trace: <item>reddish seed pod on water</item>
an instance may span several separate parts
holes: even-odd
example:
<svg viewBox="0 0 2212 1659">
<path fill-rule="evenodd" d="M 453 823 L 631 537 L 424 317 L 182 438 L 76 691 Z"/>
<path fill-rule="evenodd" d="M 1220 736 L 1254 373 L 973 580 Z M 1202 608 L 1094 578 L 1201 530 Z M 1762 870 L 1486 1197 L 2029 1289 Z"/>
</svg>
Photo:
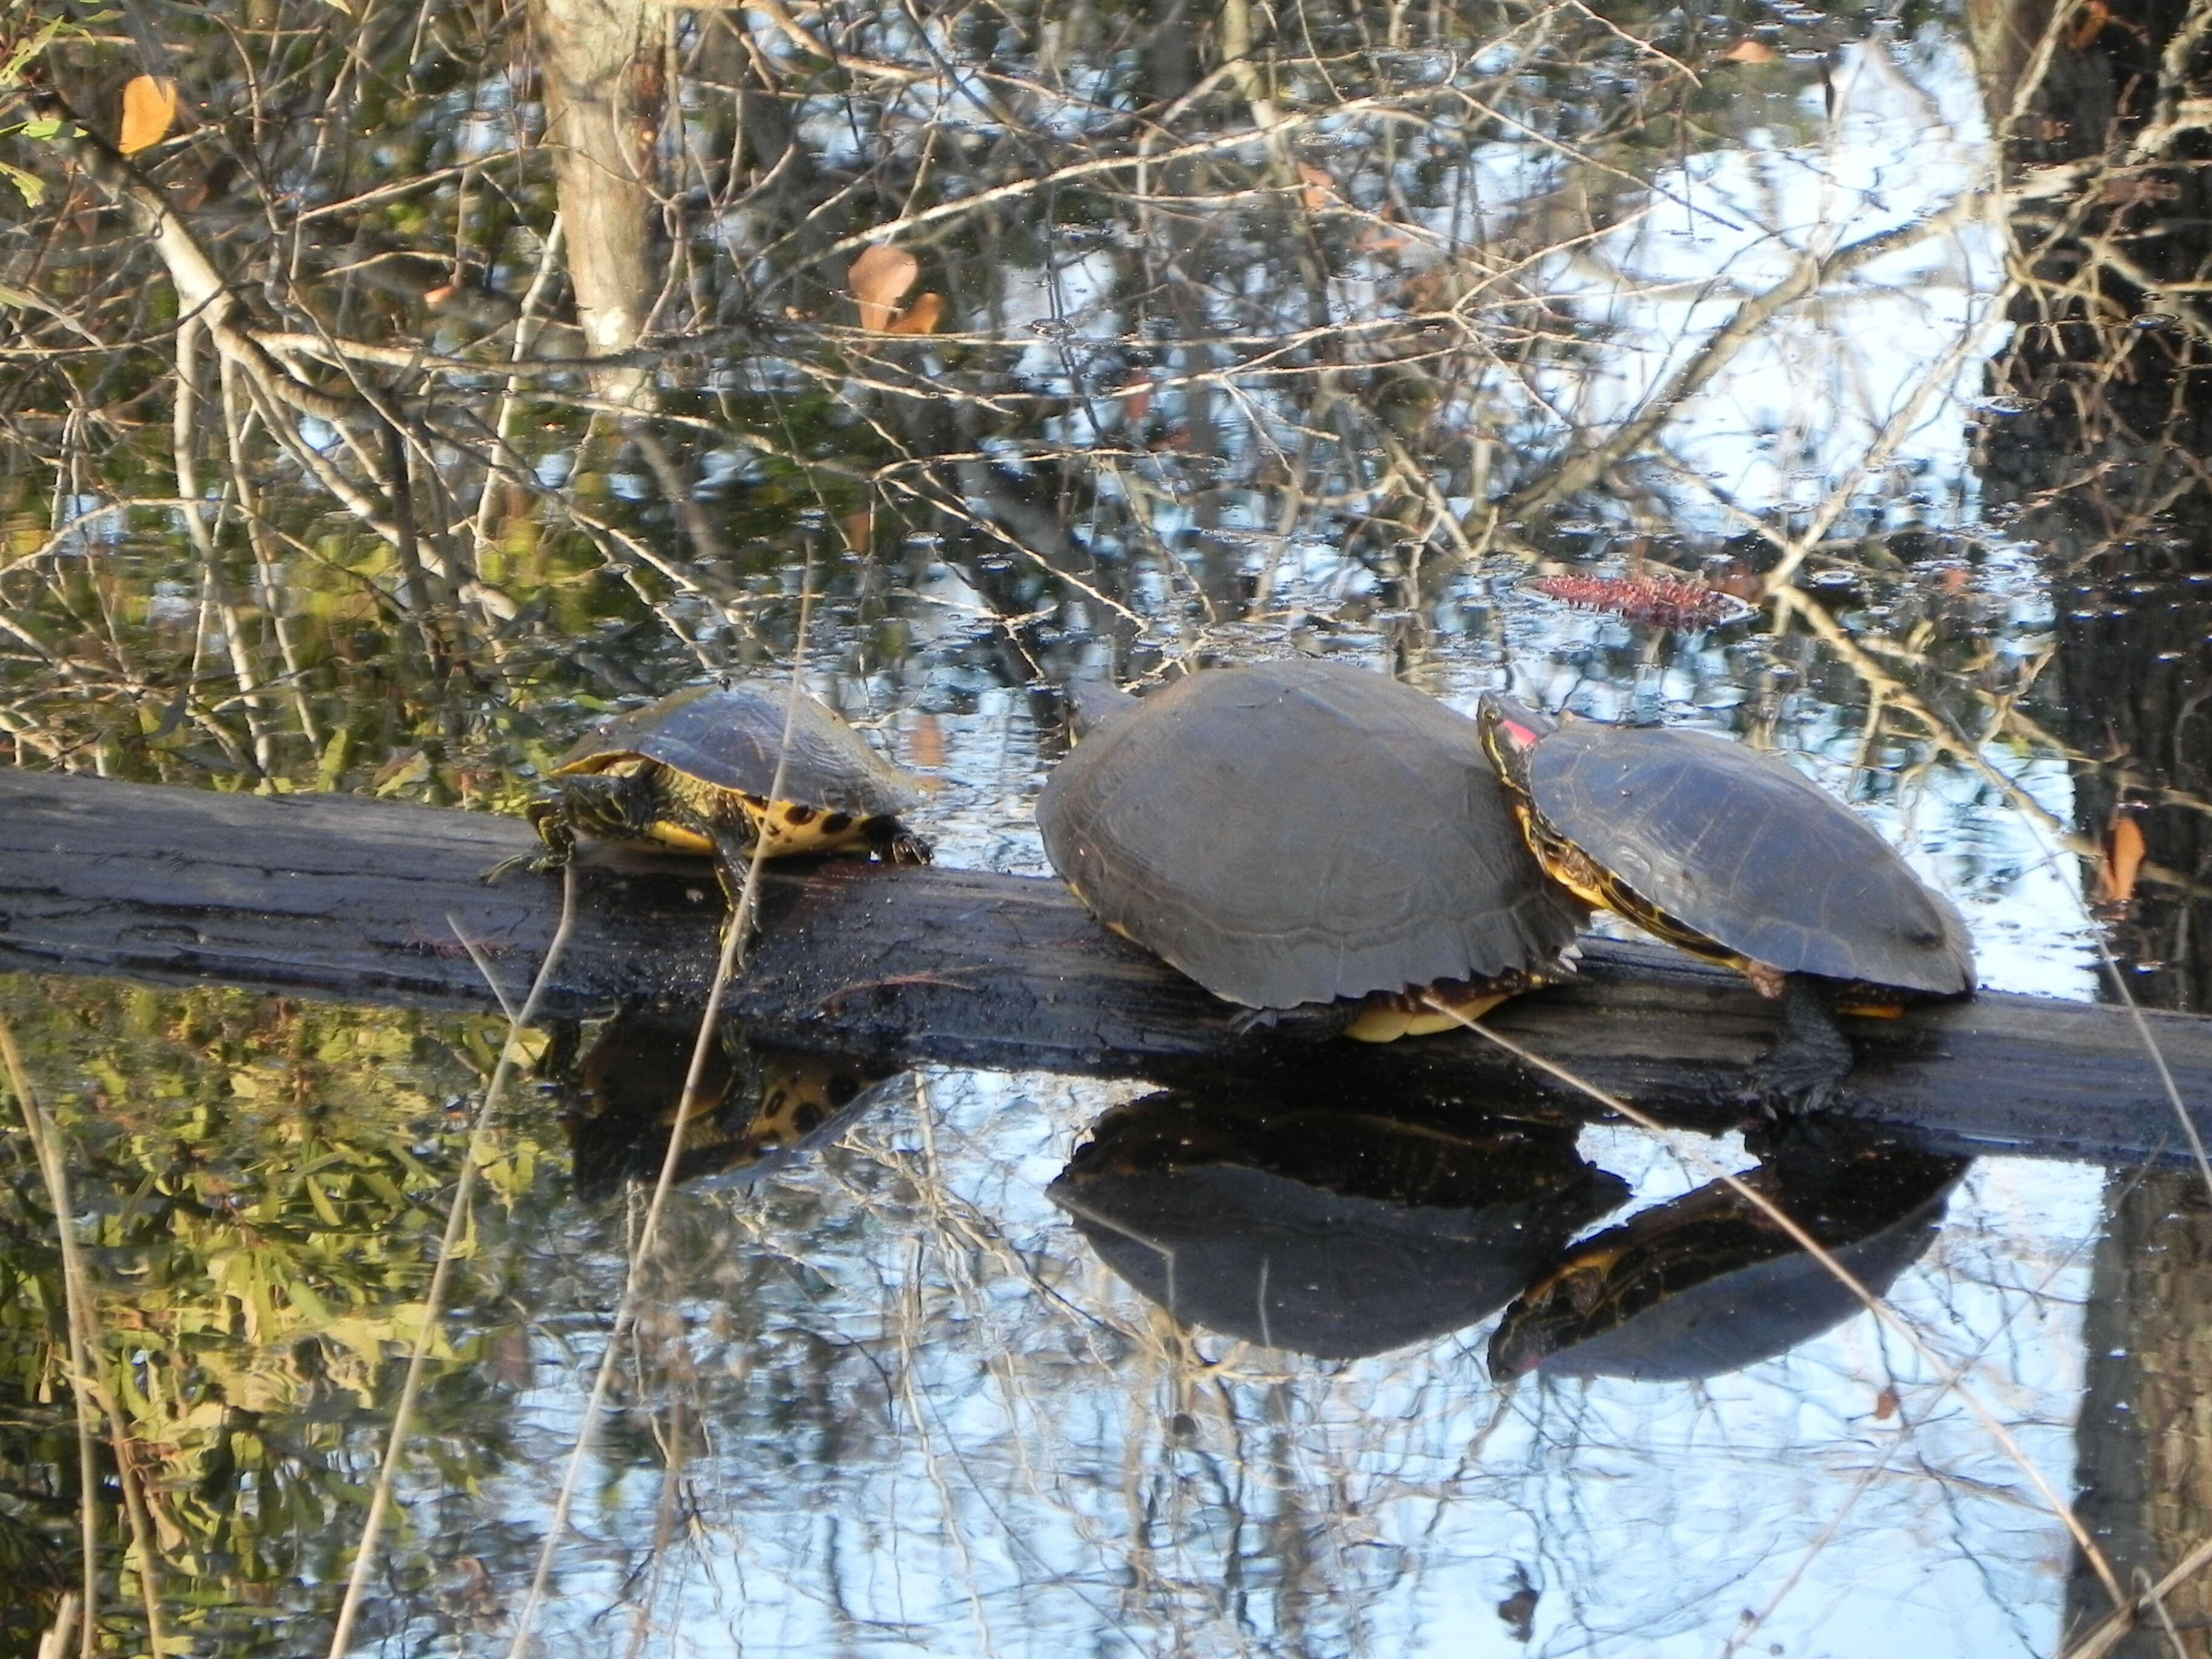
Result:
<svg viewBox="0 0 2212 1659">
<path fill-rule="evenodd" d="M 1612 613 L 1627 620 L 1685 630 L 1708 629 L 1736 621 L 1753 614 L 1753 608 L 1730 595 L 1671 577 L 1645 575 L 1613 577 L 1563 574 L 1531 577 L 1524 586 L 1575 607 Z"/>
</svg>

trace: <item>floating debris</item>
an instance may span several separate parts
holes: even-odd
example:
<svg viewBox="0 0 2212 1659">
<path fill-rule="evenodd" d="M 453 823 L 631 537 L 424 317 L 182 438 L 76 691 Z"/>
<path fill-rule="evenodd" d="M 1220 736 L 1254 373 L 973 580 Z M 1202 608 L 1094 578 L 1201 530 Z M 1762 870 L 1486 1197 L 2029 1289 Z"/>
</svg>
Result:
<svg viewBox="0 0 2212 1659">
<path fill-rule="evenodd" d="M 1755 614 L 1754 607 L 1731 595 L 1692 582 L 1665 576 L 1592 576 L 1571 574 L 1534 577 L 1522 585 L 1577 608 L 1610 612 L 1631 622 L 1642 622 L 1681 630 L 1704 629 L 1735 623 Z"/>
</svg>

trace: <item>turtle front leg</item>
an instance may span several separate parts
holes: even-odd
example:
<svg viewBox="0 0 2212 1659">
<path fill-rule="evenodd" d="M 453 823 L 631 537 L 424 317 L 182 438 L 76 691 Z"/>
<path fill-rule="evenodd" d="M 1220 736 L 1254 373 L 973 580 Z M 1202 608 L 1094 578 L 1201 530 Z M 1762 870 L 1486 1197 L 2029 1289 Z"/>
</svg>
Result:
<svg viewBox="0 0 2212 1659">
<path fill-rule="evenodd" d="M 1819 1109 L 1850 1073 L 1856 1062 L 1855 1050 L 1836 1021 L 1830 990 L 1820 981 L 1803 974 L 1789 974 L 1782 988 L 1783 1016 L 1776 1043 L 1753 1069 L 1752 1089 L 1758 1100 L 1773 1109 L 1807 1112 Z"/>
<path fill-rule="evenodd" d="M 716 837 L 715 869 L 728 910 L 720 938 L 726 943 L 727 928 L 735 925 L 740 912 L 744 893 L 756 855 L 755 840 L 726 831 Z M 740 951 L 749 948 L 758 931 L 757 921 L 748 928 L 748 937 L 741 942 Z"/>
<path fill-rule="evenodd" d="M 566 799 L 555 798 L 531 802 L 524 815 L 547 849 L 540 854 L 522 853 L 503 860 L 484 873 L 482 879 L 485 884 L 495 884 L 519 868 L 539 872 L 561 867 L 572 859 L 577 843 Z"/>
<path fill-rule="evenodd" d="M 882 815 L 866 820 L 860 827 L 862 836 L 875 858 L 888 865 L 927 866 L 933 861 L 933 851 L 932 843 L 892 816 Z"/>
</svg>

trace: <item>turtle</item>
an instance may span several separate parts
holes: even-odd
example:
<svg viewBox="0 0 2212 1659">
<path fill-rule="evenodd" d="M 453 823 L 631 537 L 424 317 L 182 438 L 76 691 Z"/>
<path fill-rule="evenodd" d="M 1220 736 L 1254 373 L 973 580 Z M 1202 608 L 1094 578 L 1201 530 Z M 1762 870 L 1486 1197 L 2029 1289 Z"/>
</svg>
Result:
<svg viewBox="0 0 2212 1659">
<path fill-rule="evenodd" d="M 1351 1358 L 1399 1348 L 1477 1323 L 1500 1307 L 1579 1230 L 1626 1200 L 1627 1184 L 1582 1158 L 1572 1129 L 1468 1115 L 1464 1109 L 1312 1090 L 1304 1100 L 1294 1085 L 1266 1094 L 1224 1088 L 1158 1093 L 1109 1109 L 1047 1191 L 1115 1274 L 1180 1320 L 1232 1337 L 1326 1358 Z"/>
<path fill-rule="evenodd" d="M 697 1091 L 682 1110 L 696 1032 L 665 1010 L 623 1010 L 601 1027 L 586 1053 L 559 1054 L 544 1072 L 568 1107 L 561 1120 L 572 1147 L 574 1183 L 583 1197 L 605 1197 L 630 1180 L 651 1181 L 666 1158 L 669 1137 L 680 1115 L 685 1129 L 674 1178 L 679 1182 L 747 1185 L 796 1162 L 840 1136 L 859 1118 L 892 1099 L 894 1071 L 861 1057 L 754 1044 L 726 1026 L 723 1042 L 710 1045 Z"/>
<path fill-rule="evenodd" d="M 1781 1091 L 1817 1103 L 1850 1067 L 1851 1052 L 1831 1016 L 1836 989 L 1862 987 L 1850 1000 L 1861 1007 L 1893 1006 L 1905 995 L 1946 997 L 1970 994 L 1976 982 L 1972 946 L 1959 910 L 1921 880 L 1864 820 L 1781 759 L 1707 733 L 1547 717 L 1496 694 L 1486 695 L 1476 720 L 1529 844 L 1549 874 L 1589 904 L 1611 910 L 1674 946 L 1741 970 L 1761 996 L 1786 1000 L 1784 1038 L 1767 1066 Z"/>
<path fill-rule="evenodd" d="M 548 774 L 549 793 L 528 806 L 526 816 L 548 850 L 507 860 L 486 875 L 494 882 L 515 868 L 555 869 L 572 858 L 579 831 L 623 846 L 715 856 L 726 889 L 734 891 L 744 864 L 764 840 L 767 857 L 866 850 L 890 864 L 927 864 L 931 846 L 895 816 L 922 799 L 918 781 L 880 759 L 847 723 L 817 700 L 780 685 L 709 684 L 687 688 L 588 731 Z"/>
<path fill-rule="evenodd" d="M 1322 659 L 1293 659 L 1193 672 L 1139 702 L 1105 682 L 1080 679 L 1070 687 L 1071 726 L 1079 740 L 1048 777 L 1036 816 L 1052 866 L 1097 919 L 1262 1024 L 1294 1009 L 1327 1016 L 1312 1025 L 1372 1042 L 1449 1027 L 1520 990 L 1558 977 L 1587 913 L 1571 892 L 1547 878 L 1522 836 L 1472 720 L 1418 690 L 1373 672 Z"/>
<path fill-rule="evenodd" d="M 1565 1249 L 1508 1308 L 1488 1346 L 1492 1378 L 1507 1382 L 1531 1374 L 1654 1381 L 1699 1379 L 1731 1372 L 1783 1354 L 1858 1313 L 1864 1305 L 1855 1292 L 1742 1194 L 1717 1180 Z M 1969 1160 L 1920 1151 L 1837 1123 L 1829 1136 L 1806 1137 L 1800 1121 L 1790 1144 L 1738 1178 L 1789 1215 L 1873 1294 L 1881 1295 L 1929 1248 Z"/>
</svg>

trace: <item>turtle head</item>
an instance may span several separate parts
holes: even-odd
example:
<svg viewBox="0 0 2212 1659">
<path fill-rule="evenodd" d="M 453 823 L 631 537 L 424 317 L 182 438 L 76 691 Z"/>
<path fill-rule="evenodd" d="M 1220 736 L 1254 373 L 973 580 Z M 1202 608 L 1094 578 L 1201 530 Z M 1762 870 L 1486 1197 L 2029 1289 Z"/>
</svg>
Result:
<svg viewBox="0 0 2212 1659">
<path fill-rule="evenodd" d="M 1557 729 L 1557 720 L 1499 694 L 1486 693 L 1481 699 L 1477 719 L 1484 747 L 1503 777 L 1516 783 L 1525 776 L 1528 757 L 1543 738 Z"/>
<path fill-rule="evenodd" d="M 1137 701 L 1115 685 L 1109 678 L 1093 676 L 1073 678 L 1065 687 L 1069 736 L 1077 741 L 1092 733 L 1110 720 L 1137 708 Z"/>
</svg>

